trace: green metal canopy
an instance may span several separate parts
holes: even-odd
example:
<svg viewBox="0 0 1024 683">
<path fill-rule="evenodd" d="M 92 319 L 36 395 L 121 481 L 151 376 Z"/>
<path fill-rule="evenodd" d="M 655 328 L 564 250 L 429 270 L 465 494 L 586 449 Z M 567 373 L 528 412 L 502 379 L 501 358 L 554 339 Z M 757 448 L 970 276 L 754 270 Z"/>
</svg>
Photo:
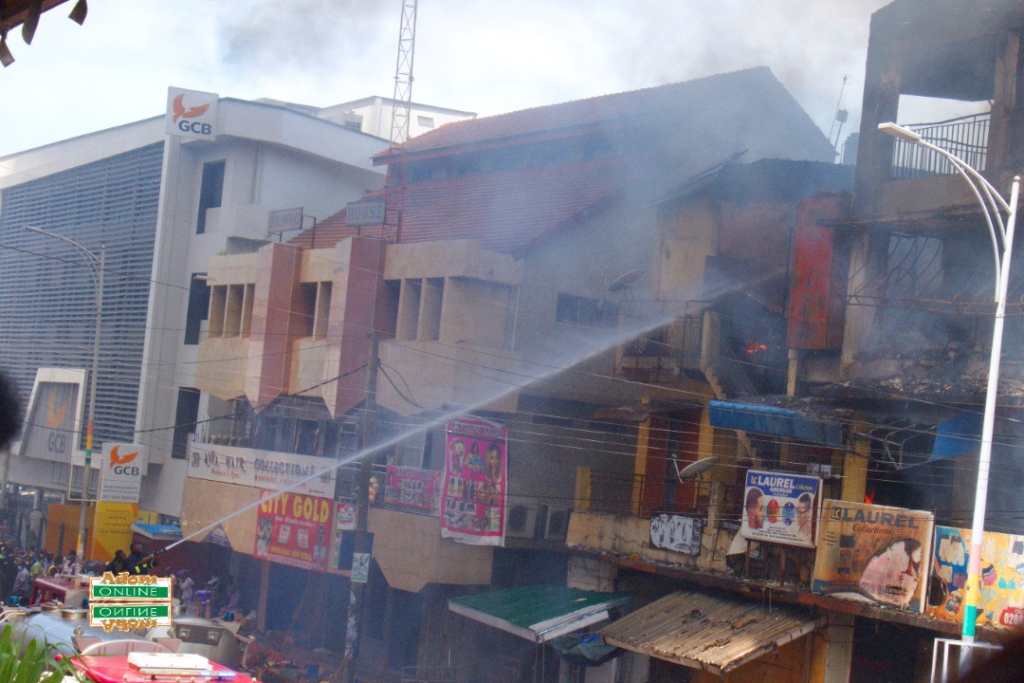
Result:
<svg viewBox="0 0 1024 683">
<path fill-rule="evenodd" d="M 611 608 L 628 602 L 632 596 L 628 593 L 604 593 L 547 585 L 535 585 L 454 598 L 448 601 L 449 607 L 453 612 L 537 643 L 542 643 L 607 619 Z"/>
</svg>

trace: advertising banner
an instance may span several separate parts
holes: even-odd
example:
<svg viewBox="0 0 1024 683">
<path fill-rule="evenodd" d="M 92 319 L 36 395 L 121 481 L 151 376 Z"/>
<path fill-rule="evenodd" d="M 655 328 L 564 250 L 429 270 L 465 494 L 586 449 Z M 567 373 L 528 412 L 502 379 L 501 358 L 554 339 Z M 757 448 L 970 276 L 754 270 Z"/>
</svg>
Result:
<svg viewBox="0 0 1024 683">
<path fill-rule="evenodd" d="M 929 512 L 830 500 L 824 502 L 812 585 L 813 592 L 877 603 L 917 612 L 924 611 L 927 583 L 926 561 L 930 552 L 934 523 L 933 515 Z"/>
<path fill-rule="evenodd" d="M 463 543 L 478 545 L 502 545 L 504 536 L 505 497 L 507 482 L 507 431 L 505 427 L 475 418 L 458 418 L 447 423 L 446 458 L 442 497 L 441 535 Z"/>
<path fill-rule="evenodd" d="M 145 460 L 140 455 L 143 448 L 136 444 L 123 444 L 105 443 L 103 449 L 98 500 L 108 502 L 138 503 L 141 489 L 142 470 L 141 465 Z"/>
<path fill-rule="evenodd" d="M 356 509 L 354 503 L 334 501 L 334 508 L 330 552 L 327 571 L 333 573 L 341 572 L 347 575 L 351 567 L 351 561 L 354 548 L 354 534 L 345 534 L 356 529 Z"/>
<path fill-rule="evenodd" d="M 328 458 L 266 451 L 249 448 L 197 443 L 193 441 L 190 445 L 187 476 L 195 478 L 265 489 L 278 489 L 298 485 L 291 491 L 302 494 L 333 499 L 335 491 L 335 471 L 338 461 Z"/>
<path fill-rule="evenodd" d="M 982 547 L 981 596 L 977 624 L 1005 628 L 1017 628 L 1024 625 L 1024 536 L 985 532 Z M 970 544 L 972 535 L 971 530 L 936 526 L 935 531 L 932 576 L 934 587 L 929 596 L 929 603 L 926 611 L 929 616 L 963 622 L 967 588 L 966 584 Z"/>
<path fill-rule="evenodd" d="M 101 502 L 96 503 L 94 513 L 94 521 L 89 558 L 105 561 L 109 561 L 113 559 L 116 550 L 124 550 L 128 555 L 133 538 L 133 533 L 131 526 L 136 520 L 138 508 L 137 504 L 120 502 Z"/>
<path fill-rule="evenodd" d="M 327 571 L 328 546 L 331 539 L 334 508 L 333 500 L 290 493 L 276 494 L 272 491 L 261 491 L 261 502 L 258 509 L 254 557 L 315 571 Z"/>
<path fill-rule="evenodd" d="M 699 554 L 701 549 L 701 540 L 703 529 L 703 519 L 687 517 L 665 513 L 652 515 L 650 522 L 650 537 L 652 546 L 688 554 Z"/>
<path fill-rule="evenodd" d="M 386 505 L 408 509 L 436 516 L 440 515 L 440 486 L 442 475 L 439 471 L 408 467 L 390 466 L 386 470 L 384 490 L 384 501 Z"/>
<path fill-rule="evenodd" d="M 789 473 L 748 470 L 744 494 L 744 512 L 739 535 L 746 539 L 802 547 L 815 547 L 816 531 L 821 484 L 821 479 Z"/>
</svg>

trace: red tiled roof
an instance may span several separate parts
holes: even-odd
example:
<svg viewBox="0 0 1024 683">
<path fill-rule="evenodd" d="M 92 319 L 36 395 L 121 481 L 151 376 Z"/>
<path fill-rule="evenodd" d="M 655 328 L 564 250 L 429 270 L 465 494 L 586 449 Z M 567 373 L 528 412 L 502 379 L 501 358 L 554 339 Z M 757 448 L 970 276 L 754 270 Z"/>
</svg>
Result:
<svg viewBox="0 0 1024 683">
<path fill-rule="evenodd" d="M 289 244 L 303 248 L 328 248 L 349 237 L 359 234 L 359 228 L 362 227 L 367 234 L 376 234 L 374 227 L 358 226 L 348 226 L 345 221 L 347 209 L 343 208 L 318 223 L 314 226 L 305 230 L 288 240 Z M 368 193 L 363 199 L 371 199 L 383 197 L 383 190 Z"/>
<path fill-rule="evenodd" d="M 497 142 L 527 135 L 536 135 L 566 129 L 582 129 L 605 126 L 611 121 L 684 115 L 701 108 L 713 111 L 719 107 L 728 107 L 734 104 L 737 92 L 755 91 L 765 107 L 781 106 L 799 113 L 812 123 L 766 66 L 748 69 L 684 82 L 522 110 L 499 115 L 449 123 L 414 138 L 405 144 L 410 155 L 437 151 L 452 147 Z M 376 164 L 386 163 L 386 149 L 374 157 Z"/>
<path fill-rule="evenodd" d="M 581 161 L 548 164 L 503 171 L 493 170 L 410 183 L 406 189 L 401 242 L 415 242 L 457 239 L 478 239 L 486 249 L 515 254 L 553 231 L 570 228 L 628 188 L 629 196 L 643 204 L 700 169 L 748 149 L 747 160 L 776 157 L 831 160 L 834 154 L 828 140 L 767 68 L 761 67 L 678 84 L 521 111 L 503 115 L 448 124 L 407 142 L 410 153 L 455 157 L 469 149 L 525 143 L 547 142 L 553 134 L 572 137 L 585 130 L 601 131 L 614 141 L 614 153 Z M 337 214 L 318 225 L 317 246 L 355 234 Z M 309 231 L 292 241 L 309 240 Z"/>
<path fill-rule="evenodd" d="M 626 165 L 620 160 L 607 159 L 598 161 L 467 176 L 412 184 L 407 187 L 401 242 L 417 242 L 447 239 L 479 239 L 484 248 L 506 253 L 516 250 L 553 228 L 571 219 L 622 185 L 622 170 Z"/>
</svg>

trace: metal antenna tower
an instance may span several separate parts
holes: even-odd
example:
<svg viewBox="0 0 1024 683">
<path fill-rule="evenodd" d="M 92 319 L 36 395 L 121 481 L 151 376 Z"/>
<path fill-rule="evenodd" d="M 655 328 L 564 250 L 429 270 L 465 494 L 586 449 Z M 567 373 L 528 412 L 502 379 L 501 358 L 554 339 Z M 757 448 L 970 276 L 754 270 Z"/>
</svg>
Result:
<svg viewBox="0 0 1024 683">
<path fill-rule="evenodd" d="M 388 167 L 385 188 L 385 212 L 382 237 L 388 239 L 392 234 L 396 243 L 400 241 L 406 186 L 407 152 L 405 145 L 409 137 L 410 127 L 417 10 L 417 0 L 402 0 L 402 15 L 400 27 L 393 99 L 390 137 L 391 145 L 388 151 Z"/>
</svg>

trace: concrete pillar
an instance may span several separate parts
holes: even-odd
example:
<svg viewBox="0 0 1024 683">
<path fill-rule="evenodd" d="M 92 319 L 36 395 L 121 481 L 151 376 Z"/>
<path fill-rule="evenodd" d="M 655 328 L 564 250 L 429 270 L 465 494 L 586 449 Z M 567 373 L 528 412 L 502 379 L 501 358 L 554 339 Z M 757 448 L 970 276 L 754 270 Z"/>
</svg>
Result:
<svg viewBox="0 0 1024 683">
<path fill-rule="evenodd" d="M 853 649 L 854 625 L 855 617 L 847 614 L 828 612 L 827 617 L 826 640 L 826 647 L 823 677 L 820 683 L 848 683 L 850 677 Z"/>
<path fill-rule="evenodd" d="M 866 482 L 870 457 L 870 442 L 862 438 L 858 438 L 854 441 L 852 451 L 847 451 L 843 456 L 843 471 L 841 501 L 863 503 L 866 490 Z"/>
</svg>

